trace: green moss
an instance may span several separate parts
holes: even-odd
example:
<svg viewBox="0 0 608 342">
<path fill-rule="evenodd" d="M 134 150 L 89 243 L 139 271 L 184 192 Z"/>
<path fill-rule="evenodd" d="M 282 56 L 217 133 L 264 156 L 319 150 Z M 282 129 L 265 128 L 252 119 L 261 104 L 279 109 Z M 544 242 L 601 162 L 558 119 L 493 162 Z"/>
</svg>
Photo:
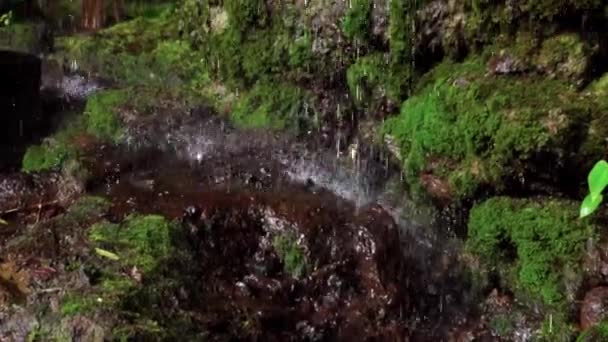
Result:
<svg viewBox="0 0 608 342">
<path fill-rule="evenodd" d="M 299 129 L 306 125 L 308 119 L 312 114 L 312 109 L 307 113 L 307 101 L 305 93 L 299 88 L 284 84 L 264 83 L 258 83 L 253 87 L 251 91 L 243 95 L 238 102 L 231 115 L 231 119 L 237 127 L 246 128 L 291 129 Z"/>
<path fill-rule="evenodd" d="M 78 199 L 68 208 L 67 213 L 73 219 L 77 221 L 83 221 L 88 220 L 92 218 L 99 217 L 109 209 L 111 205 L 109 201 L 104 198 L 93 196 L 83 196 Z"/>
<path fill-rule="evenodd" d="M 470 250 L 479 255 L 486 265 L 495 268 L 505 267 L 512 269 L 515 275 L 515 284 L 509 284 L 514 288 L 520 288 L 533 297 L 538 298 L 549 304 L 557 304 L 564 300 L 564 270 L 568 268 L 576 268 L 581 261 L 587 239 L 594 236 L 594 227 L 585 221 L 578 220 L 578 203 L 550 199 L 544 200 L 522 200 L 503 197 L 496 197 L 477 205 L 471 211 L 468 226 L 469 239 L 467 245 Z"/>
<path fill-rule="evenodd" d="M 299 36 L 292 40 L 289 36 L 285 38 L 290 40 L 288 50 L 289 66 L 293 68 L 299 68 L 303 69 L 309 67 L 311 64 L 313 59 L 312 46 L 312 38 L 310 33 L 307 32 L 300 36 Z"/>
<path fill-rule="evenodd" d="M 370 0 L 351 0 L 349 8 L 342 22 L 342 29 L 346 37 L 362 42 L 366 42 L 370 36 L 371 19 L 373 2 Z"/>
<path fill-rule="evenodd" d="M 571 33 L 554 36 L 544 41 L 537 60 L 538 65 L 551 76 L 558 77 L 573 81 L 580 81 L 588 70 L 589 66 L 589 60 L 591 53 L 590 49 L 580 37 L 578 34 Z"/>
<path fill-rule="evenodd" d="M 15 23 L 4 27 L 0 27 L 0 48 L 5 49 L 29 53 L 37 53 L 39 43 L 38 32 L 42 29 L 33 23 Z"/>
<path fill-rule="evenodd" d="M 274 237 L 273 244 L 276 252 L 283 262 L 284 271 L 295 278 L 301 278 L 306 272 L 309 267 L 307 258 L 304 250 L 298 243 L 296 236 L 288 233 L 284 233 Z"/>
<path fill-rule="evenodd" d="M 59 169 L 67 159 L 74 157 L 77 153 L 73 147 L 60 142 L 53 142 L 49 141 L 42 144 L 29 147 L 24 155 L 22 163 L 22 170 L 27 173 L 55 169 Z"/>
<path fill-rule="evenodd" d="M 144 273 L 150 272 L 163 260 L 170 256 L 172 252 L 171 238 L 172 224 L 161 216 L 151 215 L 146 216 L 134 215 L 130 216 L 120 225 L 107 223 L 97 224 L 90 229 L 90 239 L 102 248 L 104 247 L 111 248 L 115 253 L 121 257 L 121 262 L 127 265 L 136 266 Z"/>
<path fill-rule="evenodd" d="M 488 324 L 493 333 L 497 336 L 505 338 L 509 337 L 514 331 L 516 327 L 516 323 L 513 317 L 509 314 L 499 314 L 492 317 Z"/>
<path fill-rule="evenodd" d="M 557 314 L 551 314 L 546 317 L 542 324 L 540 334 L 538 340 L 545 342 L 568 342 L 572 341 L 575 335 L 576 329 L 574 325 L 570 323 L 567 316 L 561 312 Z"/>
<path fill-rule="evenodd" d="M 270 23 L 270 19 L 267 5 L 264 0 L 228 0 L 223 3 L 228 15 L 229 26 L 241 34 L 255 29 L 264 27 Z"/>
<path fill-rule="evenodd" d="M 390 53 L 390 62 L 388 72 L 390 76 L 388 89 L 389 97 L 393 99 L 403 99 L 410 93 L 415 76 L 413 65 L 414 58 L 412 48 L 414 33 L 412 30 L 412 22 L 419 2 L 404 0 L 396 0 L 389 3 L 389 31 Z"/>
<path fill-rule="evenodd" d="M 92 311 L 95 307 L 96 303 L 94 298 L 82 295 L 72 294 L 63 299 L 60 311 L 63 316 L 72 316 L 85 313 Z"/>
<path fill-rule="evenodd" d="M 118 107 L 122 105 L 127 101 L 128 97 L 127 91 L 123 90 L 105 90 L 93 94 L 88 98 L 84 113 L 87 130 L 90 133 L 101 139 L 111 141 L 117 141 L 120 137 L 121 133 L 121 123 L 118 117 L 117 112 Z"/>
<path fill-rule="evenodd" d="M 350 93 L 357 103 L 367 103 L 380 98 L 386 95 L 387 74 L 386 69 L 387 65 L 383 54 L 373 54 L 358 59 L 347 69 L 347 81 Z"/>
<path fill-rule="evenodd" d="M 400 116 L 387 120 L 384 125 L 384 132 L 392 136 L 400 147 L 407 179 L 415 190 L 420 190 L 419 177 L 425 173 L 431 173 L 449 181 L 455 199 L 469 197 L 482 186 L 490 186 L 501 191 L 505 178 L 517 173 L 525 174 L 528 161 L 532 156 L 541 153 L 558 156 L 558 150 L 566 148 L 577 150 L 581 142 L 572 138 L 582 133 L 577 123 L 591 118 L 594 103 L 584 100 L 563 81 L 531 77 L 524 78 L 492 77 L 485 75 L 485 61 L 478 57 L 473 57 L 462 63 L 444 62 L 422 79 L 417 94 L 403 103 Z"/>
<path fill-rule="evenodd" d="M 39 145 L 30 146 L 24 155 L 22 162 L 22 169 L 25 173 L 48 170 L 58 170 L 62 168 L 67 169 L 68 173 L 74 176 L 84 176 L 85 171 L 78 162 L 80 154 L 73 142 L 75 138 L 83 133 L 84 129 L 81 120 L 77 119 L 69 122 L 69 124 L 65 125 L 51 136 L 47 138 Z M 78 177 L 79 180 L 84 178 Z"/>
</svg>

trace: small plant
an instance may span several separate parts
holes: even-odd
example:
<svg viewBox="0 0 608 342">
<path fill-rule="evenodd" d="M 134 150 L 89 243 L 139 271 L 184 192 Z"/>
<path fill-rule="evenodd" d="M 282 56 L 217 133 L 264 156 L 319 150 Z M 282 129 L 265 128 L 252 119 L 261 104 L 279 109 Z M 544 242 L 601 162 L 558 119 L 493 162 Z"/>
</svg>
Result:
<svg viewBox="0 0 608 342">
<path fill-rule="evenodd" d="M 608 184 L 608 162 L 601 160 L 595 164 L 588 176 L 589 193 L 582 202 L 580 209 L 580 218 L 586 217 L 597 210 L 603 199 L 602 193 Z"/>
<path fill-rule="evenodd" d="M 304 250 L 298 243 L 296 236 L 292 234 L 282 234 L 276 236 L 273 240 L 273 245 L 277 253 L 283 262 L 284 270 L 295 278 L 299 278 L 305 274 L 307 270 L 307 258 Z"/>
<path fill-rule="evenodd" d="M 7 13 L 0 15 L 0 27 L 9 26 L 12 22 L 12 18 L 13 14 L 12 11 L 7 12 Z"/>
</svg>

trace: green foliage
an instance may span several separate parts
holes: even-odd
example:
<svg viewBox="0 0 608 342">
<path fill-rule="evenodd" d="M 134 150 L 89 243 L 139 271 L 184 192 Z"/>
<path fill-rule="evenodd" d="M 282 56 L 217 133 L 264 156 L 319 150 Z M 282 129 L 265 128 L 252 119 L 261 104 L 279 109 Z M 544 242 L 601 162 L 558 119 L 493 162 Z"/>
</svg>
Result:
<svg viewBox="0 0 608 342">
<path fill-rule="evenodd" d="M 342 22 L 342 29 L 346 37 L 362 42 L 369 40 L 372 16 L 372 10 L 373 2 L 370 0 L 353 0 L 350 2 L 350 6 Z"/>
<path fill-rule="evenodd" d="M 100 247 L 121 256 L 121 262 L 131 266 L 136 266 L 144 273 L 150 272 L 163 260 L 170 256 L 172 252 L 171 236 L 172 224 L 163 217 L 155 215 L 142 216 L 138 215 L 130 215 L 121 225 L 106 223 L 100 223 L 93 226 L 90 232 L 90 239 Z"/>
<path fill-rule="evenodd" d="M 422 79 L 417 94 L 404 102 L 399 116 L 387 120 L 383 126 L 384 132 L 394 137 L 401 150 L 405 173 L 414 190 L 419 190 L 418 177 L 424 173 L 431 173 L 449 181 L 455 199 L 468 197 L 483 185 L 501 189 L 505 178 L 516 172 L 525 173 L 529 158 L 539 153 L 558 156 L 557 151 L 565 148 L 577 150 L 581 141 L 573 138 L 581 133 L 577 124 L 578 120 L 589 120 L 593 110 L 593 102 L 580 98 L 565 81 L 531 77 L 524 78 L 490 77 L 485 75 L 485 61 L 478 57 L 473 57 L 462 63 L 444 62 Z"/>
<path fill-rule="evenodd" d="M 118 107 L 122 105 L 127 101 L 128 97 L 127 91 L 123 90 L 105 90 L 93 94 L 88 98 L 84 114 L 86 124 L 86 128 L 89 133 L 94 135 L 100 139 L 116 142 L 120 137 L 121 133 L 121 123 L 118 117 L 117 112 Z"/>
<path fill-rule="evenodd" d="M 288 233 L 283 233 L 274 237 L 273 241 L 273 245 L 277 254 L 282 260 L 285 272 L 289 273 L 293 278 L 301 278 L 307 271 L 308 267 L 308 260 L 306 256 L 305 251 L 298 243 L 296 236 Z"/>
<path fill-rule="evenodd" d="M 577 220 L 576 204 L 570 202 L 550 199 L 544 200 L 526 200 L 496 197 L 475 206 L 471 211 L 468 226 L 468 236 L 467 247 L 479 256 L 486 266 L 510 269 L 515 274 L 513 288 L 522 289 L 533 297 L 541 299 L 547 304 L 557 304 L 564 300 L 563 281 L 565 268 L 578 266 L 584 253 L 585 243 L 594 233 L 594 228 L 589 223 Z"/>
<path fill-rule="evenodd" d="M 580 216 L 581 218 L 589 215 L 597 210 L 603 199 L 602 193 L 608 184 L 608 162 L 602 160 L 597 162 L 589 174 L 588 177 L 589 194 L 584 199 L 580 209 Z"/>
<path fill-rule="evenodd" d="M 277 130 L 282 129 L 301 129 L 308 123 L 307 120 L 313 115 L 312 110 L 307 110 L 308 104 L 305 93 L 299 88 L 285 84 L 263 83 L 258 83 L 247 93 L 242 96 L 239 100 L 231 114 L 231 119 L 237 127 L 244 128 L 265 128 Z"/>
</svg>

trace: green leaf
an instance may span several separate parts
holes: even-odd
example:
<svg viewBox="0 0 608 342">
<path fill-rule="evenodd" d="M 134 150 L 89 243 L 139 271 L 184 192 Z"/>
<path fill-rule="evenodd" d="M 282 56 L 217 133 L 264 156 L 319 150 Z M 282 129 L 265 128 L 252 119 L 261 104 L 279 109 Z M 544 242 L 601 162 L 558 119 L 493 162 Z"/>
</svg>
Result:
<svg viewBox="0 0 608 342">
<path fill-rule="evenodd" d="M 587 216 L 594 212 L 598 208 L 601 203 L 604 197 L 600 194 L 593 196 L 593 194 L 588 194 L 583 201 L 580 208 L 580 218 L 586 217 Z"/>
<path fill-rule="evenodd" d="M 98 248 L 95 248 L 95 252 L 99 255 L 106 258 L 117 261 L 118 260 L 121 258 L 116 254 L 106 250 Z"/>
<path fill-rule="evenodd" d="M 9 224 L 4 220 L 0 218 L 0 224 L 5 225 Z"/>
<path fill-rule="evenodd" d="M 592 169 L 588 176 L 588 181 L 590 193 L 594 195 L 599 195 L 605 188 L 608 184 L 608 163 L 604 160 L 600 160 L 602 161 L 598 161 Z"/>
</svg>

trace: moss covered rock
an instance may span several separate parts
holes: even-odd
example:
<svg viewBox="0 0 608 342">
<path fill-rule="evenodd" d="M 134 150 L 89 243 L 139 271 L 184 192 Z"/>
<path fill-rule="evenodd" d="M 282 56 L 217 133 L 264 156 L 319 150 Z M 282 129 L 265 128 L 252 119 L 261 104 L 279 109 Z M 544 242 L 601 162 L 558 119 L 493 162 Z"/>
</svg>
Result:
<svg viewBox="0 0 608 342">
<path fill-rule="evenodd" d="M 479 255 L 485 266 L 498 272 L 502 277 L 502 282 L 509 288 L 523 294 L 520 298 L 536 298 L 548 305 L 557 305 L 568 302 L 572 302 L 581 283 L 580 274 L 572 271 L 579 268 L 583 257 L 587 240 L 595 235 L 595 227 L 586 221 L 578 220 L 578 203 L 552 199 L 515 199 L 504 197 L 495 197 L 475 206 L 471 211 L 468 226 L 469 239 L 466 244 L 472 252 Z"/>
<path fill-rule="evenodd" d="M 469 197 L 482 188 L 488 188 L 494 191 L 504 191 L 510 182 L 519 182 L 518 178 L 531 176 L 542 177 L 542 173 L 551 173 L 552 177 L 543 182 L 556 184 L 560 180 L 554 176 L 557 169 L 571 167 L 581 159 L 598 157 L 594 151 L 584 149 L 588 135 L 584 123 L 600 116 L 596 98 L 585 98 L 571 88 L 569 82 L 536 76 L 521 78 L 503 76 L 495 77 L 486 74 L 486 57 L 472 57 L 462 63 L 444 62 L 423 78 L 416 95 L 404 102 L 400 116 L 388 120 L 384 125 L 384 132 L 389 135 L 400 149 L 407 180 L 416 188 L 420 188 L 422 176 L 429 175 L 449 182 L 451 194 L 456 199 Z"/>
<path fill-rule="evenodd" d="M 243 94 L 236 104 L 231 114 L 231 119 L 238 128 L 264 128 L 273 130 L 286 129 L 293 129 L 298 132 L 313 125 L 314 112 L 307 97 L 306 92 L 299 88 L 287 85 L 274 84 L 270 83 L 258 83 L 247 93 Z"/>
<path fill-rule="evenodd" d="M 4 27 L 0 27 L 0 48 L 10 50 L 34 54 L 47 51 L 52 42 L 46 26 L 41 23 L 34 23 L 25 22 L 21 23 L 15 23 Z"/>
</svg>

